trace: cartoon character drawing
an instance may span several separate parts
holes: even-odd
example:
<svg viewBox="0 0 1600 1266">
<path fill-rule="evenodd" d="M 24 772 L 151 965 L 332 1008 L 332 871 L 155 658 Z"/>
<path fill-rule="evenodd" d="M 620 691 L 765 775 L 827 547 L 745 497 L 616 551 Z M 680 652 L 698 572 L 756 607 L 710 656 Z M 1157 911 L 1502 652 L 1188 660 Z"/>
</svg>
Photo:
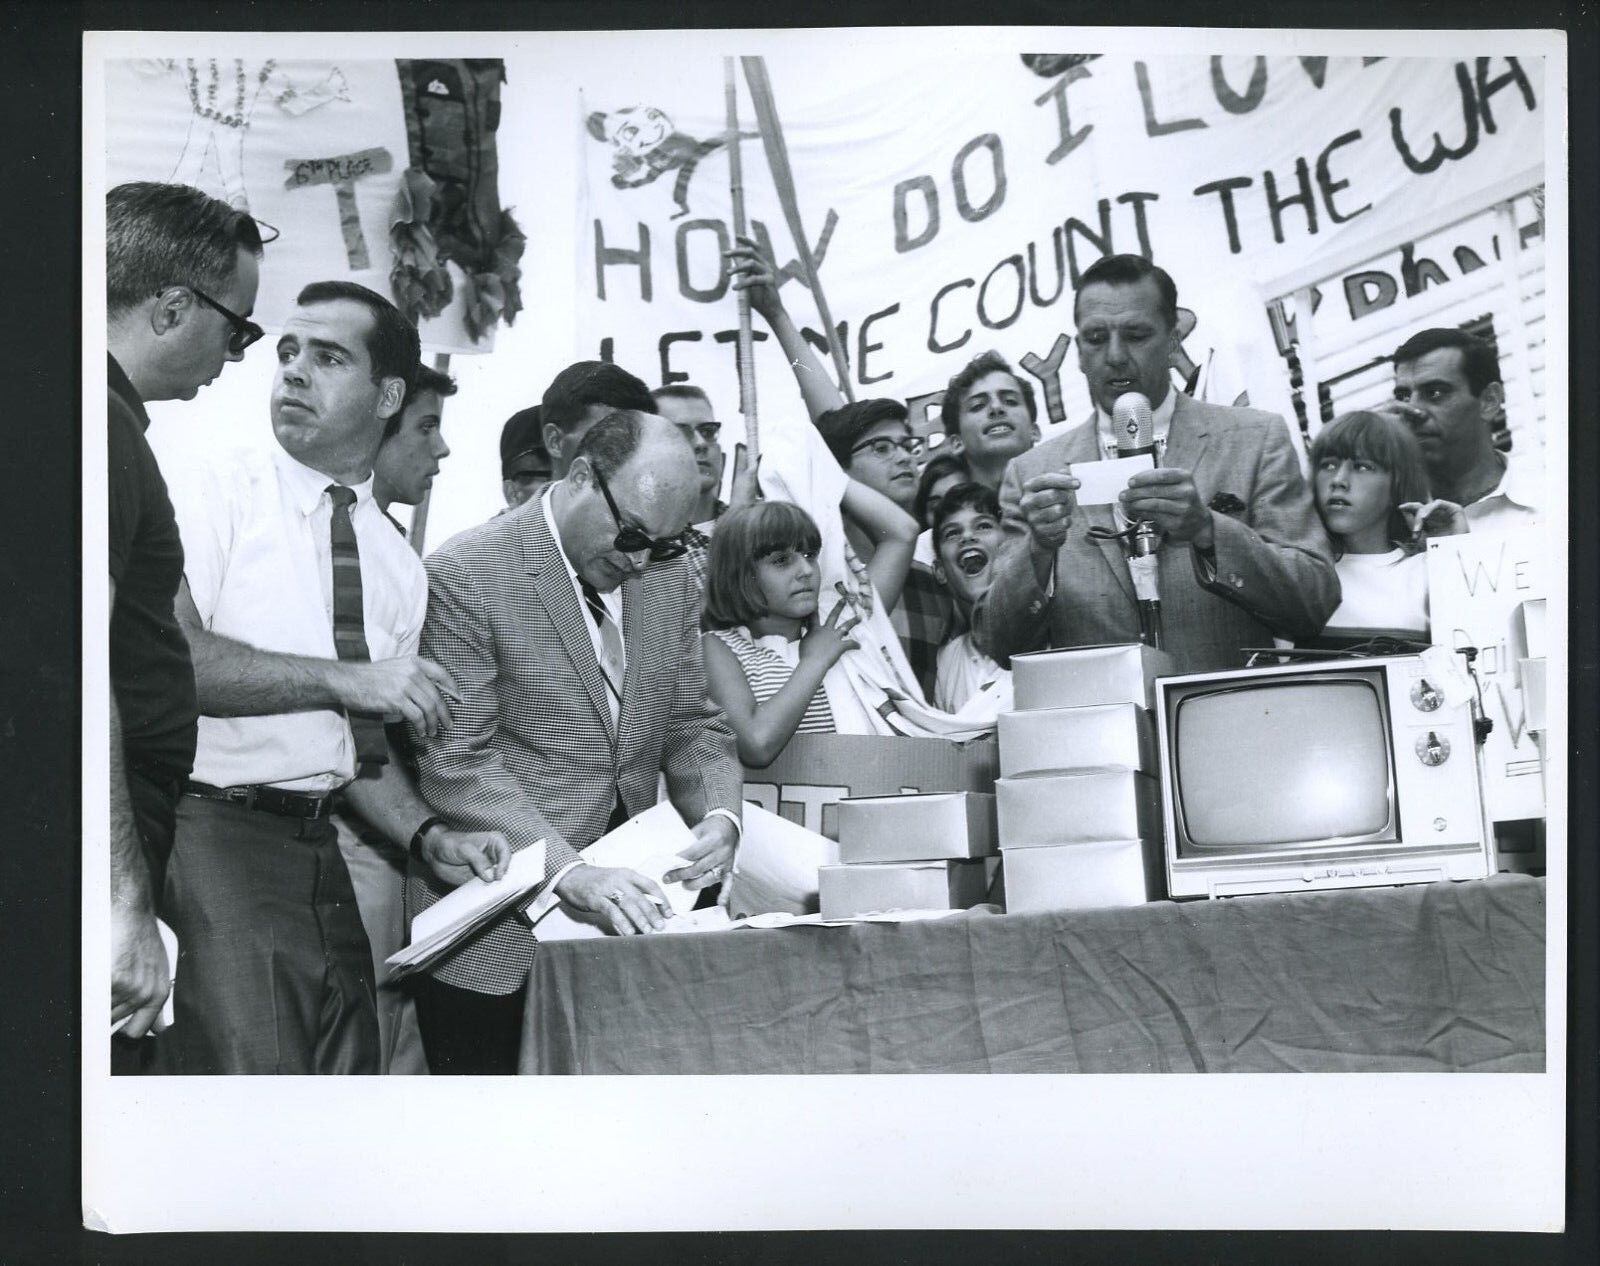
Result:
<svg viewBox="0 0 1600 1266">
<path fill-rule="evenodd" d="M 248 211 L 249 203 L 243 177 L 243 143 L 258 101 L 264 91 L 281 111 L 295 118 L 332 101 L 350 101 L 346 79 L 336 65 L 319 81 L 300 83 L 279 70 L 273 58 L 256 64 L 240 59 L 231 59 L 231 93 L 224 90 L 224 64 L 213 58 L 208 60 L 163 58 L 141 60 L 138 70 L 150 78 L 173 73 L 183 80 L 192 113 L 184 147 L 168 180 L 202 188 L 202 174 L 209 161 L 217 173 L 222 198 L 238 209 Z"/>
<path fill-rule="evenodd" d="M 703 141 L 675 130 L 671 118 L 656 107 L 634 105 L 610 112 L 591 111 L 585 123 L 594 140 L 610 143 L 614 149 L 612 183 L 618 189 L 637 188 L 650 183 L 669 170 L 677 170 L 672 198 L 679 209 L 669 218 L 676 219 L 688 214 L 688 185 L 700 160 L 727 143 L 725 134 Z M 747 132 L 741 137 L 757 137 L 759 132 Z"/>
</svg>

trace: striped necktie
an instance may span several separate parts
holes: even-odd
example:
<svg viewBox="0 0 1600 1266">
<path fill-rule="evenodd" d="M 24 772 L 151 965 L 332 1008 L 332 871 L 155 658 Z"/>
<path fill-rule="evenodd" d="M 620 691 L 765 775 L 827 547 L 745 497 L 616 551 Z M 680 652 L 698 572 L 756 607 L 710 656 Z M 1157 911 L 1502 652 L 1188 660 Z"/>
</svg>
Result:
<svg viewBox="0 0 1600 1266">
<path fill-rule="evenodd" d="M 344 661 L 370 661 L 370 654 L 364 631 L 363 594 L 358 543 L 350 516 L 350 507 L 357 501 L 354 489 L 335 483 L 326 489 L 332 503 L 330 534 L 332 568 L 333 634 L 337 657 Z M 382 716 L 378 714 L 352 711 L 348 714 L 359 765 L 387 763 L 388 756 Z"/>
<path fill-rule="evenodd" d="M 620 687 L 624 667 L 622 639 L 615 622 L 609 615 L 597 590 L 588 582 L 580 577 L 580 586 L 590 616 L 600 633 L 602 652 L 599 658 L 603 675 L 614 698 L 620 703 Z"/>
</svg>

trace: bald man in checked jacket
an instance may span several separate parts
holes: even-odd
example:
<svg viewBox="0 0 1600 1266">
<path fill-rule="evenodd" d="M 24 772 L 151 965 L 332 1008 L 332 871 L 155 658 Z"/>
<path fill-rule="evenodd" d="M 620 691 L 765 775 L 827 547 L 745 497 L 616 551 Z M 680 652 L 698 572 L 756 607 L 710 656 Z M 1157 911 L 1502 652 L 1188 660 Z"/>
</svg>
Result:
<svg viewBox="0 0 1600 1266">
<path fill-rule="evenodd" d="M 740 828 L 742 777 L 732 733 L 705 687 L 699 631 L 700 598 L 681 544 L 699 485 L 692 451 L 675 427 L 658 416 L 620 410 L 599 421 L 584 438 L 565 477 L 538 497 L 453 539 L 427 559 L 431 600 L 421 642 L 424 653 L 446 666 L 461 690 L 448 729 L 431 739 L 419 735 L 420 782 L 429 803 L 453 822 L 496 825 L 516 850 L 546 841 L 545 887 L 619 934 L 654 931 L 670 911 L 657 885 L 634 871 L 586 865 L 580 852 L 595 839 L 655 804 L 661 774 L 670 799 L 697 838 L 685 866 L 664 876 L 692 890 L 708 888 L 728 874 Z M 418 983 L 418 1011 L 432 1072 L 515 1072 L 521 1039 L 524 986 L 537 939 L 521 914 L 512 912 Z M 413 916 L 448 891 L 415 866 L 407 882 Z"/>
</svg>

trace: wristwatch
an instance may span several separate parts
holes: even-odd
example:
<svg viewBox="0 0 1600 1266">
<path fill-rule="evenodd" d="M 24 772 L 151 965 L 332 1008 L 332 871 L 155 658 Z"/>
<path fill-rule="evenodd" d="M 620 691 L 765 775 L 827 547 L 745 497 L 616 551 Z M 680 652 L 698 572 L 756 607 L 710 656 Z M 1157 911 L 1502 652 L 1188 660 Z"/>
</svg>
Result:
<svg viewBox="0 0 1600 1266">
<path fill-rule="evenodd" d="M 447 826 L 446 820 L 442 817 L 435 814 L 425 819 L 419 826 L 412 836 L 409 843 L 409 852 L 411 856 L 421 863 L 426 861 L 422 852 L 422 843 L 427 833 L 436 826 Z"/>
</svg>

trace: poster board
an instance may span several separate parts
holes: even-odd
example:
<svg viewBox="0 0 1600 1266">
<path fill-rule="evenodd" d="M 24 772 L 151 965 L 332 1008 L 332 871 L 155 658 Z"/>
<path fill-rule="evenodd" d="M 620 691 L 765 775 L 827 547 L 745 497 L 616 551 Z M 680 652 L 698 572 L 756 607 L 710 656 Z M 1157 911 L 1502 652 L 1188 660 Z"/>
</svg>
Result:
<svg viewBox="0 0 1600 1266">
<path fill-rule="evenodd" d="M 1543 766 L 1538 744 L 1529 724 L 1518 660 L 1521 603 L 1547 597 L 1546 532 L 1534 528 L 1502 532 L 1479 532 L 1431 539 L 1427 551 L 1432 636 L 1434 643 L 1452 648 L 1475 646 L 1479 652 L 1473 667 L 1481 685 L 1484 712 L 1493 725 L 1485 745 L 1485 800 L 1493 822 L 1540 818 L 1546 811 Z"/>
</svg>

